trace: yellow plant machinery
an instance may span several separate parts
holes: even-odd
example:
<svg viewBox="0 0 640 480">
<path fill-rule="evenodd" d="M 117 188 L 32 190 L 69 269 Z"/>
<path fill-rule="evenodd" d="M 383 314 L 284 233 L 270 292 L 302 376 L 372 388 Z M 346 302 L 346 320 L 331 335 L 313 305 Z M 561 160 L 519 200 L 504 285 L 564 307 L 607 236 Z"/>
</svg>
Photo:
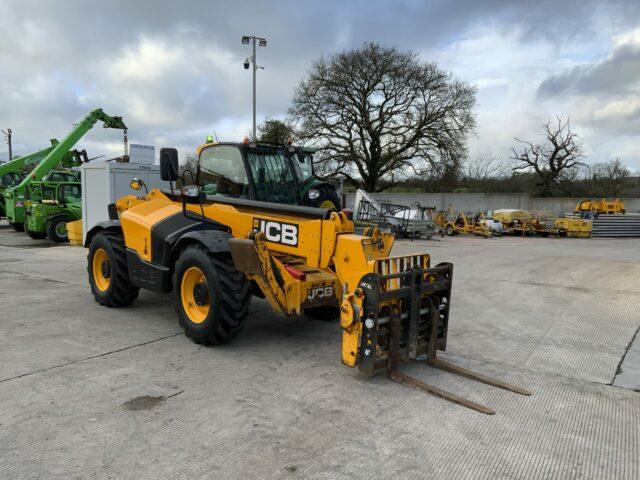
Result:
<svg viewBox="0 0 640 480">
<path fill-rule="evenodd" d="M 453 236 L 459 234 L 469 234 L 481 236 L 488 238 L 492 236 L 491 228 L 482 221 L 484 216 L 480 213 L 474 214 L 466 214 L 463 211 L 455 212 L 451 206 L 447 211 L 441 211 L 437 213 L 434 220 L 439 227 L 449 236 Z"/>
<path fill-rule="evenodd" d="M 609 200 L 605 199 L 599 200 L 585 200 L 578 203 L 573 211 L 582 215 L 590 213 L 601 214 L 623 214 L 626 212 L 624 202 L 618 199 Z"/>
<path fill-rule="evenodd" d="M 429 254 L 388 257 L 395 238 L 374 228 L 368 236 L 355 235 L 353 224 L 342 211 L 251 200 L 239 196 L 207 195 L 202 191 L 206 187 L 201 180 L 198 185 L 184 187 L 179 191 L 154 189 L 143 195 L 123 197 L 109 207 L 111 220 L 97 225 L 87 233 L 89 282 L 96 302 L 109 307 L 122 307 L 133 303 L 141 288 L 174 294 L 179 323 L 194 341 L 201 344 L 222 344 L 237 336 L 245 324 L 252 295 L 264 297 L 274 311 L 289 315 L 307 314 L 318 317 L 339 317 L 342 330 L 342 362 L 349 367 L 357 367 L 368 376 L 383 373 L 396 382 L 419 389 L 488 414 L 495 412 L 491 409 L 420 381 L 400 372 L 399 364 L 426 355 L 428 365 L 525 395 L 531 392 L 442 361 L 435 352 L 447 348 L 453 265 L 445 262 L 431 267 Z M 268 147 L 252 144 L 221 144 L 226 150 L 208 156 L 208 164 L 199 166 L 199 170 L 222 171 L 215 158 L 254 161 L 264 153 L 273 164 L 275 156 L 286 154 L 286 148 Z M 164 180 L 174 181 L 178 178 L 178 159 L 176 149 L 161 149 L 161 175 Z M 142 182 L 136 179 L 131 186 L 139 189 Z M 238 179 L 224 178 L 227 184 Z M 278 181 L 283 177 L 276 175 L 271 180 Z"/>
</svg>

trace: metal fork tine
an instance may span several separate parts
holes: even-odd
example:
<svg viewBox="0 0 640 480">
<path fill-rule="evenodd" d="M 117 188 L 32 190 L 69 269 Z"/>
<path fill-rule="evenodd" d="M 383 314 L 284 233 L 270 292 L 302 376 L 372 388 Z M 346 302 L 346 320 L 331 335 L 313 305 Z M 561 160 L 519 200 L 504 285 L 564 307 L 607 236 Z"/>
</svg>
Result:
<svg viewBox="0 0 640 480">
<path fill-rule="evenodd" d="M 432 386 L 398 371 L 399 358 L 400 320 L 397 309 L 392 308 L 390 314 L 390 346 L 389 351 L 388 378 L 396 382 L 409 387 L 421 390 L 425 392 L 441 398 L 450 401 L 486 414 L 493 415 L 495 411 L 487 407 L 436 387 Z"/>
<path fill-rule="evenodd" d="M 494 410 L 490 408 L 464 398 L 436 387 L 429 385 L 421 381 L 397 371 L 390 371 L 388 377 L 392 380 L 396 382 L 409 387 L 418 389 L 443 399 L 475 410 L 490 415 L 496 414 Z"/>
<path fill-rule="evenodd" d="M 436 368 L 452 373 L 477 381 L 516 393 L 527 396 L 531 395 L 531 392 L 521 388 L 499 380 L 490 378 L 486 376 L 441 360 L 437 358 L 437 350 L 436 343 L 438 331 L 439 314 L 439 310 L 435 304 L 432 308 L 432 328 L 429 340 L 427 359 L 427 364 Z"/>
<path fill-rule="evenodd" d="M 468 378 L 477 381 L 516 393 L 527 396 L 533 394 L 529 391 L 508 383 L 495 379 L 483 375 L 436 358 L 427 360 L 427 364 L 436 368 Z"/>
</svg>

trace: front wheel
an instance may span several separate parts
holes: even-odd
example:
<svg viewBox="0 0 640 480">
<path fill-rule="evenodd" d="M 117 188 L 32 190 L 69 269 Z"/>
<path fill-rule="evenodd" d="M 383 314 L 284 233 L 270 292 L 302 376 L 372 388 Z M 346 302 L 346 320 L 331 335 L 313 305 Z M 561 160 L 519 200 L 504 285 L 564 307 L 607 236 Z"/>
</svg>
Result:
<svg viewBox="0 0 640 480">
<path fill-rule="evenodd" d="M 251 285 L 244 275 L 236 269 L 230 255 L 212 253 L 203 246 L 193 245 L 187 247 L 181 254 L 176 264 L 173 283 L 176 309 L 180 323 L 186 334 L 196 343 L 206 345 L 215 345 L 229 342 L 238 335 L 244 326 L 248 315 L 252 292 Z"/>
<path fill-rule="evenodd" d="M 94 298 L 99 304 L 108 307 L 122 307 L 130 305 L 138 296 L 139 288 L 134 286 L 129 278 L 124 238 L 122 234 L 111 232 L 100 232 L 92 239 L 89 247 L 88 262 L 88 268 L 89 281 Z"/>
<path fill-rule="evenodd" d="M 46 234 L 49 239 L 57 243 L 68 242 L 68 234 L 66 225 L 70 220 L 69 216 L 65 214 L 52 215 L 53 216 L 47 220 L 46 225 Z"/>
<path fill-rule="evenodd" d="M 46 233 L 44 232 L 33 231 L 29 229 L 26 223 L 24 225 L 24 231 L 30 238 L 38 240 L 38 239 L 42 239 L 46 238 Z"/>
</svg>

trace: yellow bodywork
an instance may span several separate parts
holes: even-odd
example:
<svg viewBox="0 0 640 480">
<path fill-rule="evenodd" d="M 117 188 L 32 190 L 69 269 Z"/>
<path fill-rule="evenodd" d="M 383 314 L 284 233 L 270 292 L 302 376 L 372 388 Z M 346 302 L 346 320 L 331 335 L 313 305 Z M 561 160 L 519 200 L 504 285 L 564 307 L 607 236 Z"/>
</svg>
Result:
<svg viewBox="0 0 640 480">
<path fill-rule="evenodd" d="M 491 230 L 489 226 L 481 221 L 484 217 L 479 213 L 475 219 L 470 219 L 463 211 L 455 212 L 451 206 L 447 211 L 441 211 L 436 214 L 434 218 L 435 223 L 445 231 L 451 231 L 456 234 L 469 234 L 481 236 L 488 238 L 492 236 Z"/>
<path fill-rule="evenodd" d="M 328 219 L 309 218 L 291 213 L 281 213 L 253 206 L 249 207 L 212 202 L 202 205 L 187 204 L 186 208 L 195 216 L 205 216 L 228 227 L 232 236 L 231 251 L 237 268 L 257 283 L 273 309 L 288 315 L 302 313 L 308 292 L 320 288 L 330 288 L 336 298 L 341 300 L 341 325 L 343 329 L 343 363 L 355 367 L 357 347 L 360 341 L 361 329 L 358 283 L 365 274 L 375 272 L 378 260 L 387 258 L 393 245 L 394 235 L 373 228 L 368 236 L 354 235 L 354 224 L 341 212 L 332 212 Z M 182 203 L 154 188 L 145 196 L 124 196 L 115 203 L 128 249 L 134 250 L 143 260 L 151 262 L 151 231 L 155 224 L 182 211 Z M 296 224 L 298 233 L 297 245 L 291 246 L 269 241 L 260 227 L 260 221 Z"/>
<path fill-rule="evenodd" d="M 601 214 L 612 214 L 625 213 L 625 207 L 624 202 L 619 199 L 614 199 L 610 200 L 604 199 L 599 200 L 587 200 L 579 202 L 574 209 L 574 213 L 578 213 L 582 211 L 590 211 Z"/>
<path fill-rule="evenodd" d="M 66 226 L 68 234 L 70 245 L 75 246 L 82 246 L 82 236 L 83 224 L 82 220 L 79 220 L 71 222 L 67 222 Z"/>
<path fill-rule="evenodd" d="M 197 146 L 195 152 L 197 157 L 199 157 L 202 150 L 211 146 L 217 145 L 220 142 L 214 142 L 208 142 L 201 144 Z"/>
<path fill-rule="evenodd" d="M 593 221 L 589 220 L 573 218 L 558 218 L 554 220 L 555 226 L 559 234 L 563 234 L 569 237 L 584 238 L 591 237 Z"/>
</svg>

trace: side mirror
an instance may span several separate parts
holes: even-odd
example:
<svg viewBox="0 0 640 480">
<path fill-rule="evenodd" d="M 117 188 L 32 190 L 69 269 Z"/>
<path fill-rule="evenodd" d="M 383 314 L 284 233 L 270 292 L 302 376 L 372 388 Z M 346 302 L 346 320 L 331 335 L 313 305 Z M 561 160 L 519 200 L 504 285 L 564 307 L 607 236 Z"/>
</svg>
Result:
<svg viewBox="0 0 640 480">
<path fill-rule="evenodd" d="M 148 194 L 148 189 L 145 183 L 142 179 L 134 177 L 130 182 L 130 188 L 137 191 L 141 190 L 144 187 L 146 193 Z"/>
<path fill-rule="evenodd" d="M 142 182 L 140 179 L 136 178 L 132 178 L 130 182 L 130 188 L 137 191 L 142 189 Z"/>
<path fill-rule="evenodd" d="M 181 188 L 181 194 L 183 199 L 185 203 L 199 204 L 203 204 L 206 200 L 206 193 L 200 190 L 197 185 L 189 185 Z"/>
<path fill-rule="evenodd" d="M 174 148 L 162 148 L 160 151 L 160 169 L 161 179 L 165 181 L 174 181 L 178 180 L 178 151 Z"/>
</svg>

